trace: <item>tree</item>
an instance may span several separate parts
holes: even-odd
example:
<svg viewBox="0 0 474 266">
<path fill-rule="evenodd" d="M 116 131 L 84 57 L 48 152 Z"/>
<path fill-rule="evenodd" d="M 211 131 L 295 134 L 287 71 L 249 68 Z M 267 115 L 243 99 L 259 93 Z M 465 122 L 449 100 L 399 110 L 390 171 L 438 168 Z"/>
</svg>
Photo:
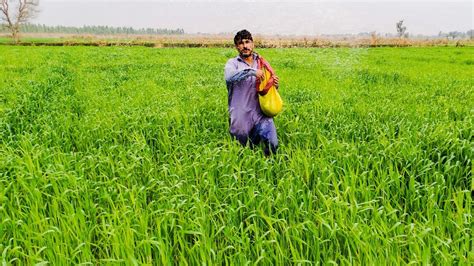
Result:
<svg viewBox="0 0 474 266">
<path fill-rule="evenodd" d="M 404 20 L 400 20 L 396 25 L 398 36 L 399 38 L 404 37 L 408 37 L 408 33 L 404 33 L 406 32 L 406 26 L 403 26 L 403 24 Z"/>
<path fill-rule="evenodd" d="M 457 38 L 457 37 L 462 38 L 464 37 L 464 33 L 462 32 L 456 31 L 452 31 L 447 34 L 448 39 L 450 36 L 453 40 Z"/>
<path fill-rule="evenodd" d="M 474 39 L 474 31 L 472 28 L 470 31 L 469 29 L 466 33 L 467 37 L 471 39 L 471 40 Z"/>
<path fill-rule="evenodd" d="M 39 0 L 0 0 L 0 15 L 1 21 L 6 25 L 4 25 L 11 33 L 12 38 L 17 44 L 19 41 L 20 26 L 28 22 L 32 18 L 36 15 L 39 2 Z"/>
</svg>

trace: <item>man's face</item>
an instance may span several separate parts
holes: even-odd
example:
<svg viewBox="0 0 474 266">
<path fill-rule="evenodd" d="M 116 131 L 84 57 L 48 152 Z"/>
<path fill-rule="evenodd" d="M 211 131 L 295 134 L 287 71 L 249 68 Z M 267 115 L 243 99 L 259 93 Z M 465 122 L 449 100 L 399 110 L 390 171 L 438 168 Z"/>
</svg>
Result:
<svg viewBox="0 0 474 266">
<path fill-rule="evenodd" d="M 236 44 L 236 49 L 238 50 L 241 57 L 246 58 L 248 57 L 252 54 L 254 46 L 253 41 L 248 39 L 242 39 L 241 41 Z"/>
</svg>

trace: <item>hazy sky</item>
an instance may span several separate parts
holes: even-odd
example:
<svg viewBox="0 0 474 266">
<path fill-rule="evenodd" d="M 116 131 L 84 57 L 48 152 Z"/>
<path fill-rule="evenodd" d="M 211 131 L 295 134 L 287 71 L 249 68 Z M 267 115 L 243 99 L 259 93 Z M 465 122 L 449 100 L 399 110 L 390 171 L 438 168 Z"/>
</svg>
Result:
<svg viewBox="0 0 474 266">
<path fill-rule="evenodd" d="M 254 33 L 273 34 L 287 34 L 308 35 L 367 32 L 396 33 L 395 23 L 403 18 L 409 34 L 423 34 L 436 35 L 440 31 L 466 31 L 473 28 L 473 1 L 428 1 L 418 0 L 412 1 L 404 0 L 394 1 L 374 0 L 358 1 L 345 0 L 329 1 L 272 1 L 268 0 L 242 1 L 229 0 L 213 1 L 194 0 L 180 1 L 148 0 L 131 1 L 117 0 L 40 0 L 40 13 L 33 22 L 49 25 L 64 25 L 68 26 L 99 25 L 162 28 L 183 28 L 186 33 L 206 33 L 235 32 L 244 28 Z"/>
</svg>

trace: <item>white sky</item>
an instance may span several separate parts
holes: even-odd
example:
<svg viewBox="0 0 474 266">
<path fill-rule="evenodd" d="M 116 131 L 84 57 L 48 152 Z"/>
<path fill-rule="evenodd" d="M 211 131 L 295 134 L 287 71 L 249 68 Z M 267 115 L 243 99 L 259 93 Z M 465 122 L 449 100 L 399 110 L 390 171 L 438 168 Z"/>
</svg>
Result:
<svg viewBox="0 0 474 266">
<path fill-rule="evenodd" d="M 418 34 L 437 35 L 439 31 L 466 31 L 473 28 L 473 1 L 446 1 L 406 0 L 392 1 L 382 0 L 376 1 L 372 0 L 358 1 L 351 0 L 323 1 L 296 1 L 246 0 L 242 1 L 228 0 L 215 1 L 191 0 L 184 1 L 146 0 L 133 1 L 115 0 L 40 0 L 40 12 L 33 22 L 49 25 L 79 26 L 89 25 L 130 26 L 137 28 L 145 27 L 156 28 L 183 28 L 186 33 L 214 33 L 229 32 L 234 33 L 244 27 L 253 33 L 310 35 L 369 32 L 374 31 L 382 33 L 396 33 L 395 23 L 403 18 L 409 34 Z"/>
</svg>

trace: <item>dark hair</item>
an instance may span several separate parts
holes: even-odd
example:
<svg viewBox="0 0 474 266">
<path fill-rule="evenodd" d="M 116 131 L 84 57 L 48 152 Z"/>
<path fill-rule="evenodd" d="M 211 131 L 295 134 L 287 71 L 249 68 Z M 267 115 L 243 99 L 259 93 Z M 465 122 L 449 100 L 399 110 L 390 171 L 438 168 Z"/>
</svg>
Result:
<svg viewBox="0 0 474 266">
<path fill-rule="evenodd" d="M 238 32 L 237 33 L 234 38 L 234 44 L 236 45 L 241 41 L 244 39 L 248 39 L 253 41 L 253 39 L 251 33 L 245 29 L 242 30 Z"/>
</svg>

